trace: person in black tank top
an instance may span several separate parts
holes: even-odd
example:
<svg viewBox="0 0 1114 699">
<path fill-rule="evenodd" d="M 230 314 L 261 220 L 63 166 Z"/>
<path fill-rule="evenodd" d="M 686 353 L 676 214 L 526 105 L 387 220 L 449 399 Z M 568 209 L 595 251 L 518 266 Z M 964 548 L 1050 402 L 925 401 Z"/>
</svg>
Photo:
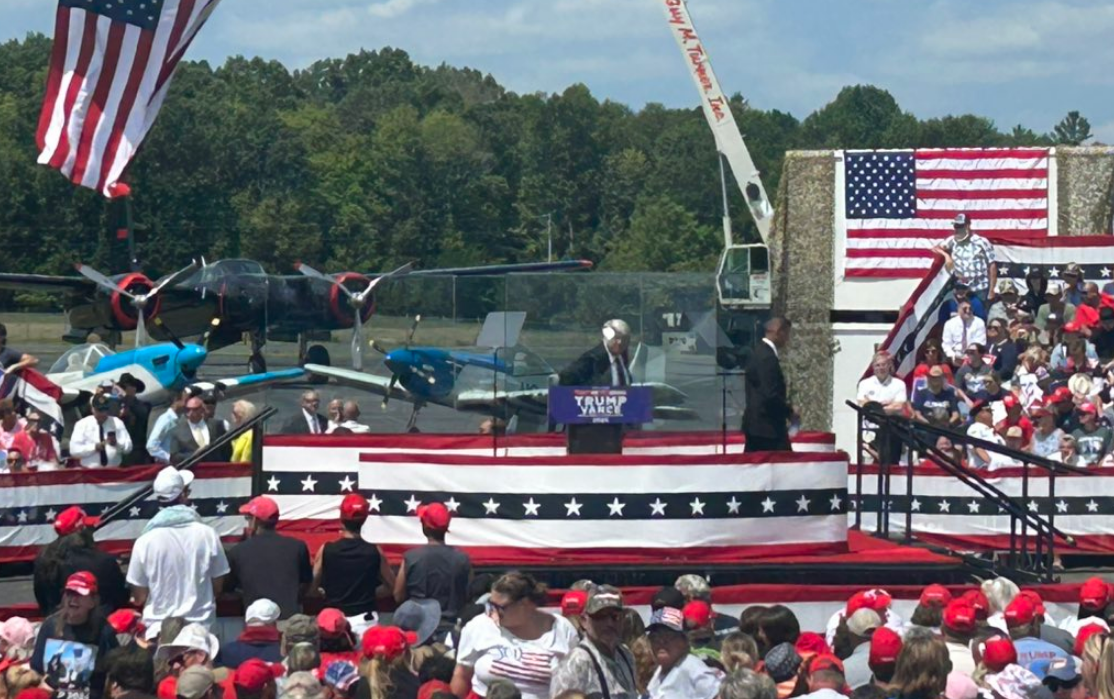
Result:
<svg viewBox="0 0 1114 699">
<path fill-rule="evenodd" d="M 462 607 L 468 602 L 468 588 L 472 572 L 470 560 L 466 553 L 444 543 L 451 519 L 451 514 L 445 505 L 436 502 L 418 507 L 418 514 L 428 545 L 408 550 L 405 554 L 394 587 L 394 599 L 399 604 L 409 599 L 435 599 L 441 604 L 442 620 L 439 630 L 443 632 L 451 628 L 455 623 Z"/>
<path fill-rule="evenodd" d="M 377 597 L 390 595 L 395 582 L 394 572 L 379 547 L 363 540 L 360 533 L 369 512 L 369 502 L 360 494 L 349 494 L 342 500 L 340 521 L 343 529 L 341 539 L 325 544 L 319 551 L 314 564 L 314 588 L 324 592 L 326 606 L 339 609 L 348 617 L 375 612 Z"/>
</svg>

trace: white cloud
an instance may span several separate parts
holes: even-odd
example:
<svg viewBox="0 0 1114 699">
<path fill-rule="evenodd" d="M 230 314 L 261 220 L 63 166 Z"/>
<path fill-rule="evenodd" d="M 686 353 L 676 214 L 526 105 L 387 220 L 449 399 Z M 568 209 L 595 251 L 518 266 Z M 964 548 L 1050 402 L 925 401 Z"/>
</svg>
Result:
<svg viewBox="0 0 1114 699">
<path fill-rule="evenodd" d="M 384 19 L 392 19 L 406 14 L 419 5 L 431 4 L 440 0 L 386 0 L 383 2 L 374 3 L 367 7 L 367 13 L 373 17 Z"/>
</svg>

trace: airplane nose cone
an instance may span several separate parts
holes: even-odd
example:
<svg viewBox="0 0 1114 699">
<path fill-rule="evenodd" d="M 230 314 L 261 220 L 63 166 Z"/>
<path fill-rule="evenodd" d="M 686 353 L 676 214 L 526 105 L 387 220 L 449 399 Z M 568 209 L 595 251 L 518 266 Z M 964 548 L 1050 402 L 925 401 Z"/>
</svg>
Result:
<svg viewBox="0 0 1114 699">
<path fill-rule="evenodd" d="M 185 374 L 193 374 L 204 362 L 208 352 L 202 347 L 198 345 L 187 345 L 179 352 L 178 359 L 179 367 Z"/>
<path fill-rule="evenodd" d="M 401 351 L 396 350 L 386 354 L 384 358 L 384 364 L 392 373 L 396 374 L 401 373 L 407 363 L 405 354 Z"/>
</svg>

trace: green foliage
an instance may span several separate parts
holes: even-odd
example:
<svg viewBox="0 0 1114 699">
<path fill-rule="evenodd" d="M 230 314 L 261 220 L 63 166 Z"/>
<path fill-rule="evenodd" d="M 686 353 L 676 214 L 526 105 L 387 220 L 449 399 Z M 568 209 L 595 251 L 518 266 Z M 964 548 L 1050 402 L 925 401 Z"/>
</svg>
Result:
<svg viewBox="0 0 1114 699">
<path fill-rule="evenodd" d="M 156 125 L 129 171 L 136 221 L 143 226 L 140 254 L 149 275 L 175 270 L 192 257 L 248 256 L 283 274 L 300 258 L 328 271 L 378 271 L 412 260 L 425 267 L 544 260 L 547 214 L 551 215 L 555 257 L 587 257 L 605 269 L 711 272 L 722 244 L 720 174 L 714 140 L 699 110 L 647 105 L 640 110 L 598 99 L 582 84 L 555 94 L 514 94 L 476 70 L 416 65 L 403 50 L 387 48 L 321 61 L 293 73 L 278 62 L 235 56 L 215 68 L 204 61 L 182 63 Z M 111 209 L 97 193 L 75 188 L 55 172 L 37 165 L 34 140 L 51 48 L 50 38 L 34 34 L 0 45 L 0 238 L 2 271 L 66 274 L 76 259 L 118 272 L 126 265 L 125 247 L 114 239 Z M 1003 134 L 987 119 L 969 114 L 917 121 L 886 91 L 871 85 L 844 88 L 831 103 L 801 121 L 784 111 L 758 109 L 736 94 L 730 104 L 770 194 L 776 193 L 785 151 L 794 148 L 878 148 L 936 146 L 1041 145 L 1084 142 L 1091 136 L 1088 121 L 1073 111 L 1046 137 L 1019 126 Z M 738 239 L 753 238 L 754 230 L 737 187 L 729 180 L 729 207 Z M 456 305 L 484 308 L 509 302 L 490 286 L 457 296 Z M 562 306 L 591 317 L 602 290 L 585 288 Z M 539 304 L 539 295 L 507 292 L 517 304 Z M 26 297 L 18 302 L 41 304 L 43 299 Z"/>
</svg>

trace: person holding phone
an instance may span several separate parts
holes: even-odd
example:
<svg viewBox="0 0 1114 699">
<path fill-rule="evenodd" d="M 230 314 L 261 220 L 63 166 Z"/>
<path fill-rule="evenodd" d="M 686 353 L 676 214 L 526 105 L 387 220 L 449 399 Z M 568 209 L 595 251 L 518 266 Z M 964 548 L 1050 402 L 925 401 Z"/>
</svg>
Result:
<svg viewBox="0 0 1114 699">
<path fill-rule="evenodd" d="M 117 467 L 121 465 L 124 456 L 130 453 L 133 447 L 131 438 L 124 424 L 119 418 L 112 415 L 112 400 L 103 395 L 95 397 L 91 404 L 92 414 L 80 420 L 75 424 L 70 440 L 70 455 L 80 460 L 81 467 L 86 468 Z"/>
</svg>

